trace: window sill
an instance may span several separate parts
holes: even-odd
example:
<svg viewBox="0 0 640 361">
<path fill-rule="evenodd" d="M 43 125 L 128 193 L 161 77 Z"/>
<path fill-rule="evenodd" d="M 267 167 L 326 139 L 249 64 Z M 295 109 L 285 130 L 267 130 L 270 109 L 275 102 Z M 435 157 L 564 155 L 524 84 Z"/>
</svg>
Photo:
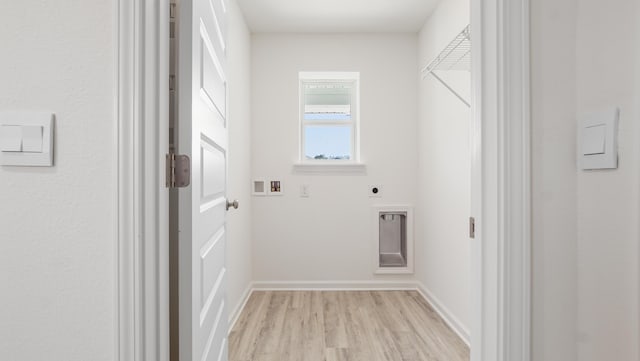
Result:
<svg viewBox="0 0 640 361">
<path fill-rule="evenodd" d="M 366 165 L 361 163 L 333 163 L 325 164 L 301 163 L 293 164 L 293 174 L 306 174 L 329 175 L 335 174 L 354 175 L 366 175 Z"/>
</svg>

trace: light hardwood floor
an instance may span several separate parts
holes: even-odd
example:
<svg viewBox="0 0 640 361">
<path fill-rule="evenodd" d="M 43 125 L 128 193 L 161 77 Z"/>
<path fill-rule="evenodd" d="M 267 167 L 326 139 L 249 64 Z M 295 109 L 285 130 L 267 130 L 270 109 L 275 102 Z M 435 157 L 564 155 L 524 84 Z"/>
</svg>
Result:
<svg viewBox="0 0 640 361">
<path fill-rule="evenodd" d="M 352 361 L 469 361 L 469 348 L 444 322 L 416 291 L 257 291 L 252 294 L 229 337 L 230 361 Z"/>
</svg>

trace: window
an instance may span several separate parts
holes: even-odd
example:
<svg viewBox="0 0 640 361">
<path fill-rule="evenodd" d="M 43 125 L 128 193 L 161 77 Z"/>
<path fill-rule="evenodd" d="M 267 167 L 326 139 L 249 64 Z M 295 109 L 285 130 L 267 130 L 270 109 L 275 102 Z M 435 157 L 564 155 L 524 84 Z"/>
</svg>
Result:
<svg viewBox="0 0 640 361">
<path fill-rule="evenodd" d="M 300 140 L 300 163 L 355 163 L 359 162 L 358 125 L 359 73 L 300 73 Z"/>
</svg>

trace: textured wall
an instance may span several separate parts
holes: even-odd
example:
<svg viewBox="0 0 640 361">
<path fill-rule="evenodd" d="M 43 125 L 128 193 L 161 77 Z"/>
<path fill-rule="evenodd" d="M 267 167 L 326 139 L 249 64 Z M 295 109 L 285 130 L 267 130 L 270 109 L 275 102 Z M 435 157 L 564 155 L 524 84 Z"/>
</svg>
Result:
<svg viewBox="0 0 640 361">
<path fill-rule="evenodd" d="M 629 361 L 638 360 L 639 316 L 639 253 L 638 240 L 639 198 L 640 72 L 640 7 L 636 1 L 618 0 L 606 3 L 593 0 L 575 0 L 562 2 L 545 0 L 532 2 L 532 153 L 533 249 L 532 352 L 534 361 L 591 361 L 610 359 Z M 584 114 L 615 106 L 621 109 L 619 136 L 619 168 L 614 170 L 581 171 L 576 167 L 577 123 Z"/>
<path fill-rule="evenodd" d="M 597 361 L 611 358 L 615 353 L 615 359 L 621 361 L 637 361 L 640 357 L 638 350 L 640 339 L 638 317 L 639 304 L 638 291 L 639 274 L 640 172 L 640 94 L 636 75 L 640 73 L 640 57 L 637 51 L 640 47 L 640 2 L 632 0 L 616 0 L 603 3 L 596 0 L 578 0 L 576 63 L 576 113 L 578 120 L 583 114 L 615 106 L 620 107 L 619 148 L 619 169 L 606 171 L 577 171 L 577 211 L 577 268 L 578 276 L 577 313 L 578 361 Z M 615 61 L 610 57 L 615 53 Z"/>
<path fill-rule="evenodd" d="M 114 91 L 115 81 L 114 5 L 112 0 L 85 1 L 57 0 L 11 2 L 0 12 L 2 55 L 0 59 L 0 110 L 46 110 L 56 114 L 55 143 L 55 168 L 0 167 L 0 321 L 0 359 L 16 361 L 25 360 L 114 360 L 115 272 L 115 200 L 116 196 Z"/>
<path fill-rule="evenodd" d="M 576 169 L 575 82 L 576 1 L 559 2 L 551 0 L 532 2 L 531 26 L 532 36 L 531 53 L 532 85 L 532 283 L 532 359 L 536 361 L 576 361 L 576 306 L 577 300 L 576 247 L 577 241 L 576 218 Z"/>
</svg>

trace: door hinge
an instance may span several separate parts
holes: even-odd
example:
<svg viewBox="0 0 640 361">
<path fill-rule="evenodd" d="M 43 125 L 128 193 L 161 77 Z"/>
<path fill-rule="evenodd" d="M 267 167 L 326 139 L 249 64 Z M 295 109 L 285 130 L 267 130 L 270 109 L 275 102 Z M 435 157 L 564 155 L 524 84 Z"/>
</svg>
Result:
<svg viewBox="0 0 640 361">
<path fill-rule="evenodd" d="M 473 239 L 475 238 L 475 219 L 474 217 L 470 217 L 469 220 L 469 237 Z"/>
<path fill-rule="evenodd" d="M 190 158 L 186 155 L 180 155 L 172 153 L 166 154 L 166 188 L 182 188 L 190 185 L 190 177 L 191 173 L 190 166 Z"/>
</svg>

